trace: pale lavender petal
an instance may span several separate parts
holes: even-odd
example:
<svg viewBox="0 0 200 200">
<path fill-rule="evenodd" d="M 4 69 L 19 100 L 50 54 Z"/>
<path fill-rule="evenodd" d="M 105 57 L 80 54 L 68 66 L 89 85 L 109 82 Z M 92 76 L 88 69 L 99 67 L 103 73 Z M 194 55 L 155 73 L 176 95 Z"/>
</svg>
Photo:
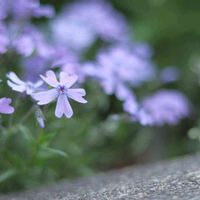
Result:
<svg viewBox="0 0 200 200">
<path fill-rule="evenodd" d="M 59 95 L 56 107 L 55 113 L 56 117 L 61 118 L 63 115 L 64 113 L 66 117 L 69 118 L 73 115 L 73 111 L 66 96 L 67 95 Z"/>
<path fill-rule="evenodd" d="M 86 93 L 85 89 L 79 88 L 75 88 L 77 89 L 68 89 L 69 92 L 75 93 L 81 96 L 85 96 L 86 94 Z"/>
<path fill-rule="evenodd" d="M 32 94 L 32 96 L 37 102 L 38 100 L 38 105 L 44 105 L 49 103 L 56 99 L 56 98 L 58 95 L 58 91 L 55 89 L 49 89 L 51 90 L 36 93 Z"/>
<path fill-rule="evenodd" d="M 56 106 L 55 115 L 56 117 L 61 118 L 63 116 L 64 112 L 64 95 L 59 95 Z"/>
<path fill-rule="evenodd" d="M 25 85 L 18 85 L 8 80 L 7 83 L 12 89 L 12 90 L 20 92 L 24 92 L 25 90 Z"/>
<path fill-rule="evenodd" d="M 0 99 L 0 113 L 7 114 L 12 114 L 14 111 L 14 109 L 11 105 L 10 107 L 10 103 L 13 101 L 9 98 L 4 98 L 6 97 Z"/>
<path fill-rule="evenodd" d="M 87 102 L 82 96 L 86 95 L 85 94 L 85 90 L 83 89 L 68 89 L 68 94 L 67 92 L 68 96 L 69 97 L 74 100 L 80 103 L 87 103 Z"/>
<path fill-rule="evenodd" d="M 35 88 L 38 88 L 43 85 L 44 82 L 42 81 L 38 81 L 34 84 Z"/>
<path fill-rule="evenodd" d="M 64 113 L 67 118 L 68 118 L 72 117 L 73 113 L 73 111 L 69 102 L 67 98 L 68 97 L 64 95 L 62 96 L 65 96 L 64 107 Z"/>
<path fill-rule="evenodd" d="M 80 103 L 87 103 L 87 99 L 86 101 L 83 97 L 73 94 L 69 94 L 68 96 L 72 99 Z"/>
<path fill-rule="evenodd" d="M 46 72 L 46 77 L 41 75 L 41 78 L 48 84 L 53 87 L 57 87 L 59 84 L 56 77 L 55 73 L 52 71 L 50 70 Z"/>
<path fill-rule="evenodd" d="M 19 84 L 20 85 L 25 83 L 21 80 L 19 78 L 14 72 L 9 72 L 7 75 L 8 78 L 13 82 Z"/>
<path fill-rule="evenodd" d="M 78 76 L 76 75 L 68 75 L 67 73 L 63 72 L 61 72 L 60 75 L 60 82 L 63 86 L 64 85 L 69 88 L 70 87 L 78 80 Z"/>
</svg>

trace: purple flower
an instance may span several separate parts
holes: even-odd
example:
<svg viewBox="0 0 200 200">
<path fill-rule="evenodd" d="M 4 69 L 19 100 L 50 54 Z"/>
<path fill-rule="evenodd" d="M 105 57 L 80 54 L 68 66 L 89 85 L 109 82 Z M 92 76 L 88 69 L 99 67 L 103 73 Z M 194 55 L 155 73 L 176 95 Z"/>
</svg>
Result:
<svg viewBox="0 0 200 200">
<path fill-rule="evenodd" d="M 111 5 L 105 1 L 100 1 L 86 0 L 88 1 L 84 1 L 72 4 L 67 10 L 68 16 L 72 18 L 77 20 L 83 24 L 88 27 L 94 32 L 101 38 L 104 40 L 112 41 L 114 40 L 121 41 L 124 36 L 126 36 L 127 29 L 127 25 L 123 16 L 113 9 Z M 79 15 L 76 14 L 78 11 Z"/>
<path fill-rule="evenodd" d="M 12 89 L 13 90 L 21 93 L 25 93 L 24 92 L 28 95 L 30 95 L 38 89 L 43 83 L 43 81 L 38 81 L 34 83 L 33 83 L 29 81 L 25 82 L 20 79 L 19 78 L 14 72 L 9 72 L 7 75 L 8 79 L 7 83 Z"/>
<path fill-rule="evenodd" d="M 97 60 L 97 64 L 93 66 L 93 71 L 91 63 L 85 67 L 86 73 L 90 73 L 98 79 L 99 79 L 102 86 L 107 94 L 115 94 L 121 100 L 125 100 L 128 95 L 130 93 L 128 88 L 137 86 L 148 80 L 152 79 L 154 75 L 154 67 L 148 59 L 142 57 L 135 54 L 128 48 L 123 47 L 119 46 L 115 46 L 107 51 L 103 51 L 98 54 Z"/>
<path fill-rule="evenodd" d="M 53 8 L 47 5 L 41 7 L 39 0 L 16 0 L 18 1 L 12 0 L 0 0 L 0 53 L 5 53 L 7 50 L 8 44 L 15 48 L 18 53 L 25 56 L 29 56 L 36 51 L 39 56 L 49 57 L 52 52 L 50 45 L 45 41 L 42 33 L 32 25 L 30 21 L 31 17 L 39 17 L 44 16 L 51 17 L 54 13 Z M 2 25 L 4 22 L 8 24 L 6 27 Z"/>
<path fill-rule="evenodd" d="M 150 61 L 142 58 L 141 57 L 134 54 L 127 48 L 121 47 L 115 47 L 106 52 L 101 52 L 98 56 L 98 62 L 101 67 L 102 67 L 102 71 L 106 70 L 109 75 L 112 79 L 116 79 L 123 82 L 126 82 L 133 86 L 136 86 L 140 84 L 145 81 L 152 79 L 154 70 L 152 65 Z"/>
<path fill-rule="evenodd" d="M 82 1 L 74 3 L 64 9 L 62 13 L 56 18 L 52 21 L 51 25 L 55 41 L 64 44 L 68 45 L 71 49 L 80 51 L 90 46 L 98 37 L 105 41 L 120 41 L 126 39 L 127 31 L 127 25 L 124 18 L 112 8 L 109 4 L 104 1 L 94 1 L 88 0 L 86 1 Z"/>
<path fill-rule="evenodd" d="M 154 125 L 161 126 L 165 124 L 177 124 L 181 119 L 186 117 L 189 116 L 190 109 L 190 105 L 188 101 L 185 96 L 181 93 L 177 91 L 173 90 L 162 90 L 155 93 L 155 94 L 151 96 L 146 98 L 141 104 L 140 108 L 137 114 L 137 118 L 139 122 L 143 125 Z"/>
<path fill-rule="evenodd" d="M 47 71 L 46 74 L 46 78 L 45 76 L 41 76 L 42 79 L 49 85 L 53 87 L 53 88 L 49 90 L 36 93 L 35 92 L 32 96 L 37 102 L 38 100 L 38 105 L 44 105 L 49 103 L 53 101 L 57 98 L 57 103 L 55 113 L 56 117 L 60 118 L 64 115 L 68 118 L 72 117 L 73 113 L 73 111 L 70 105 L 68 98 L 70 98 L 80 103 L 87 103 L 87 101 L 82 97 L 86 95 L 86 94 L 85 90 L 80 88 L 72 89 L 71 87 L 78 79 L 79 78 L 75 75 L 68 75 L 68 74 L 64 72 L 60 72 L 59 79 L 59 81 L 58 81 L 54 72 L 52 71 Z"/>
<path fill-rule="evenodd" d="M 96 39 L 95 34 L 88 26 L 85 26 L 85 24 L 81 23 L 76 20 L 73 20 L 69 18 L 66 16 L 59 16 L 52 22 L 52 26 L 54 39 L 56 43 L 62 43 L 66 44 L 69 48 L 73 50 L 78 51 L 82 50 L 90 46 L 95 40 Z"/>
<path fill-rule="evenodd" d="M 14 108 L 11 106 L 10 105 L 12 101 L 10 98 L 2 97 L 4 98 L 0 98 L 0 113 L 5 114 L 12 114 L 14 112 Z"/>
<path fill-rule="evenodd" d="M 9 13 L 13 18 L 15 20 L 20 20 L 29 19 L 32 17 L 40 17 L 44 16 L 47 17 L 52 17 L 54 14 L 54 9 L 50 6 L 49 5 L 41 6 L 39 0 L 16 0 L 18 1 L 12 0 L 6 0 L 6 6 L 5 4 L 3 4 L 6 9 L 4 16 L 7 16 Z M 5 1 L 5 0 L 0 0 L 0 2 L 1 4 L 1 1 Z"/>
<path fill-rule="evenodd" d="M 36 27 L 30 24 L 22 28 L 17 24 L 12 24 L 10 32 L 17 32 L 18 34 L 19 35 L 14 35 L 12 39 L 12 45 L 16 50 L 18 53 L 26 57 L 30 56 L 31 54 L 36 53 L 36 55 L 46 58 L 47 58 L 51 57 L 54 52 L 53 47 L 47 43 L 47 42 L 44 37 L 43 33 L 39 31 Z"/>
</svg>

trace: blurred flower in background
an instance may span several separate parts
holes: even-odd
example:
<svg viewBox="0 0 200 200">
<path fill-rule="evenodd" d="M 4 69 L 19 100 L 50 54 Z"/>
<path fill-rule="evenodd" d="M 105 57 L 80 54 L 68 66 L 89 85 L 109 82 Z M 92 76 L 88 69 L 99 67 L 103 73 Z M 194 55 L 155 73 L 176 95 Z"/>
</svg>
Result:
<svg viewBox="0 0 200 200">
<path fill-rule="evenodd" d="M 165 124 L 165 123 L 170 124 L 177 124 L 181 119 L 189 116 L 190 110 L 190 106 L 188 101 L 184 95 L 177 91 L 173 90 L 162 90 L 157 92 L 153 95 L 144 99 L 139 110 L 137 115 L 138 119 L 142 125 L 156 125 L 161 126 Z"/>
<path fill-rule="evenodd" d="M 60 15 L 53 20 L 51 24 L 53 33 L 54 41 L 57 43 L 61 43 L 67 45 L 71 49 L 79 52 L 87 48 L 98 38 L 108 42 L 126 40 L 128 28 L 127 24 L 123 16 L 116 11 L 105 1 L 93 1 L 89 0 L 85 1 L 76 2 L 64 8 Z"/>
</svg>

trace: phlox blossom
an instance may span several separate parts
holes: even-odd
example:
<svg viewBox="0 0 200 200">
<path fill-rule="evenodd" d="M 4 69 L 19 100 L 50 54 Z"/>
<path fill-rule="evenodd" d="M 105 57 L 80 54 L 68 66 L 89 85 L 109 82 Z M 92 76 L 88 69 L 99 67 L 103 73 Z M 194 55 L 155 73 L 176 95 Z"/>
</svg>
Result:
<svg viewBox="0 0 200 200">
<path fill-rule="evenodd" d="M 12 90 L 22 93 L 26 92 L 25 93 L 28 95 L 30 95 L 38 89 L 43 83 L 43 81 L 38 81 L 34 83 L 33 83 L 29 81 L 25 82 L 20 79 L 19 78 L 14 72 L 9 72 L 7 75 L 7 77 L 10 79 L 7 81 L 8 85 L 12 88 Z"/>
<path fill-rule="evenodd" d="M 80 103 L 87 103 L 87 101 L 82 97 L 86 95 L 85 89 L 79 88 L 74 89 L 70 87 L 75 84 L 75 83 L 78 79 L 78 76 L 74 75 L 70 75 L 64 72 L 60 72 L 59 78 L 59 82 L 54 72 L 50 70 L 46 72 L 46 76 L 44 76 L 40 75 L 44 82 L 45 82 L 53 88 L 46 91 L 35 93 L 31 96 L 37 101 L 38 101 L 38 105 L 44 105 L 49 103 L 57 99 L 57 101 L 55 113 L 56 117 L 60 118 L 64 115 L 68 118 L 72 117 L 73 113 L 73 111 L 68 98 L 70 98 Z"/>
</svg>

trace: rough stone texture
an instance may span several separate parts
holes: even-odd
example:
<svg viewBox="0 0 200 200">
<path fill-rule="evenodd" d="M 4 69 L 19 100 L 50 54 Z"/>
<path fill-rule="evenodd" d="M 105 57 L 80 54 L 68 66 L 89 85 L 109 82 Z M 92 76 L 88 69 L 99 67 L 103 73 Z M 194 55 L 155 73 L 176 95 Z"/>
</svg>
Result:
<svg viewBox="0 0 200 200">
<path fill-rule="evenodd" d="M 22 193 L 18 193 L 0 197 L 3 200 L 130 200 L 200 200 L 200 155 L 191 156 L 182 158 L 177 160 L 162 162 L 155 164 L 126 168 L 121 170 L 110 172 L 93 177 L 85 178 L 70 182 L 64 182 L 51 186 Z"/>
</svg>

